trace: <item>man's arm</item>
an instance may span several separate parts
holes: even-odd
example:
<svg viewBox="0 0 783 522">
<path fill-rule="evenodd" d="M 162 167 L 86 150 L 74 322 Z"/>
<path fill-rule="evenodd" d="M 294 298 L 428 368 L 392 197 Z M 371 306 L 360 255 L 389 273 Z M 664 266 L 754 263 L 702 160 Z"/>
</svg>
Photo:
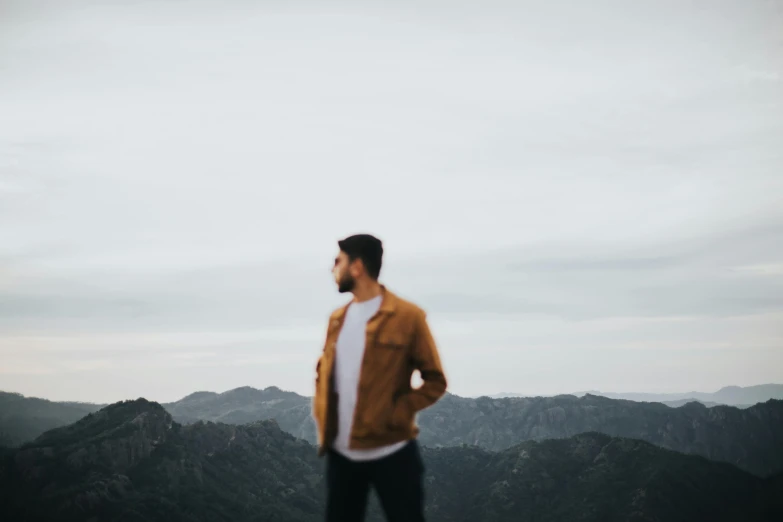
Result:
<svg viewBox="0 0 783 522">
<path fill-rule="evenodd" d="M 406 399 L 412 411 L 417 412 L 429 407 L 444 395 L 447 387 L 447 381 L 441 363 L 436 345 L 426 320 L 426 315 L 423 311 L 417 315 L 411 354 L 415 369 L 419 370 L 423 383 L 419 389 L 413 389 Z"/>
</svg>

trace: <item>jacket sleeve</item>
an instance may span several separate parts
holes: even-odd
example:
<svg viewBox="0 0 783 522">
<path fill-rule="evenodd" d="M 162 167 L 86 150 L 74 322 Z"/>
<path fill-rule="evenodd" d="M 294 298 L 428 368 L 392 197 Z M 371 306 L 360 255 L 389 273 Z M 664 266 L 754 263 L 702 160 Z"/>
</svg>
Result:
<svg viewBox="0 0 783 522">
<path fill-rule="evenodd" d="M 321 397 L 320 387 L 320 383 L 322 372 L 322 363 L 323 363 L 326 346 L 326 342 L 328 341 L 329 327 L 328 325 L 325 334 L 324 345 L 318 359 L 315 367 L 314 394 L 311 403 L 311 415 L 318 423 L 318 411 L 319 401 L 324 401 L 325 397 Z M 332 319 L 329 320 L 329 325 L 331 325 Z"/>
<path fill-rule="evenodd" d="M 315 379 L 314 394 L 311 403 L 311 415 L 314 420 L 318 421 L 316 405 L 319 398 L 318 396 L 319 392 L 318 388 L 320 379 L 321 363 L 322 365 L 323 355 L 318 358 L 315 370 Z"/>
<path fill-rule="evenodd" d="M 412 390 L 408 395 L 407 399 L 413 412 L 417 412 L 432 405 L 445 394 L 447 387 L 447 382 L 436 345 L 426 320 L 425 312 L 421 312 L 417 315 L 411 354 L 414 368 L 420 371 L 423 384 L 420 388 Z"/>
</svg>

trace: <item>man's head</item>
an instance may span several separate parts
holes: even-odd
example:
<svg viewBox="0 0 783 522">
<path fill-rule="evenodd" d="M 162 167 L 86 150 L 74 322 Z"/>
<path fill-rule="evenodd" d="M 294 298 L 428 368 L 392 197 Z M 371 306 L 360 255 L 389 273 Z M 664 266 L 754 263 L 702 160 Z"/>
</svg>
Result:
<svg viewBox="0 0 783 522">
<path fill-rule="evenodd" d="M 382 242 L 373 236 L 365 234 L 358 234 L 337 242 L 340 250 L 335 260 L 333 272 L 340 293 L 352 292 L 358 283 L 364 281 L 377 282 L 382 264 L 383 249 Z"/>
</svg>

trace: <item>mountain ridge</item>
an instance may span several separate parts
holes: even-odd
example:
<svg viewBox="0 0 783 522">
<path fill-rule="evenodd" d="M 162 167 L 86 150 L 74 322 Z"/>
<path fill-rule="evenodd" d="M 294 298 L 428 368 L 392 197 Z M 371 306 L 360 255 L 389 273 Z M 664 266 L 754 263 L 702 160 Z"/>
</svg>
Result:
<svg viewBox="0 0 783 522">
<path fill-rule="evenodd" d="M 323 461 L 317 458 L 315 447 L 282 431 L 275 422 L 263 421 L 241 426 L 201 421 L 188 426 L 179 425 L 159 403 L 138 399 L 109 405 L 64 429 L 53 430 L 18 449 L 0 451 L 0 515 L 9 520 L 116 522 L 163 520 L 177 522 L 274 520 L 281 522 L 313 522 L 323 517 Z M 475 447 L 423 448 L 428 516 L 433 522 L 563 522 L 627 521 L 682 522 L 698 519 L 723 520 L 726 513 L 752 513 L 747 522 L 777 521 L 778 478 L 763 480 L 730 465 L 659 448 L 646 442 L 590 432 L 559 440 L 529 441 L 496 453 Z M 381 520 L 376 506 L 370 507 L 370 522 Z"/>
<path fill-rule="evenodd" d="M 566 395 L 554 397 L 492 399 L 488 397 L 474 399 L 448 394 L 437 403 L 419 414 L 420 438 L 423 444 L 434 446 L 478 445 L 491 450 L 502 450 L 528 440 L 569 437 L 581 433 L 594 431 L 614 436 L 645 440 L 661 447 L 731 463 L 760 476 L 770 476 L 783 470 L 783 401 L 772 400 L 744 409 L 728 406 L 707 407 L 692 401 L 674 409 L 659 403 L 641 403 L 587 394 L 581 397 Z M 311 414 L 311 398 L 270 386 L 262 390 L 245 386 L 219 394 L 209 392 L 195 392 L 176 402 L 163 405 L 175 421 L 186 425 L 204 421 L 243 425 L 260 420 L 275 419 L 282 430 L 308 442 L 315 443 L 315 429 Z"/>
<path fill-rule="evenodd" d="M 32 439 L 44 432 L 57 427 L 75 422 L 89 413 L 96 411 L 105 405 L 75 402 L 59 402 L 33 397 L 27 397 L 18 393 L 0 391 L 0 446 L 15 446 Z"/>
<path fill-rule="evenodd" d="M 599 391 L 579 392 L 573 394 L 578 396 L 588 393 L 612 398 L 645 402 L 672 402 L 690 399 L 705 402 L 709 402 L 734 406 L 745 406 L 764 402 L 770 399 L 783 400 L 783 384 L 769 383 L 744 387 L 734 385 L 725 386 L 714 392 L 699 392 L 695 391 L 678 393 L 603 392 Z"/>
<path fill-rule="evenodd" d="M 761 476 L 767 476 L 783 470 L 783 401 L 770 401 L 745 409 L 722 405 L 709 408 L 695 402 L 687 403 L 676 409 L 657 403 L 640 403 L 591 395 L 580 397 L 569 395 L 550 397 L 493 399 L 486 397 L 475 399 L 446 394 L 439 402 L 419 414 L 420 441 L 431 446 L 457 446 L 465 443 L 495 450 L 501 450 L 527 440 L 538 440 L 571 436 L 582 432 L 595 431 L 610 435 L 642 439 L 662 447 L 733 463 Z M 196 404 L 192 401 L 166 404 L 167 408 L 178 421 L 187 422 L 194 418 L 222 422 L 243 423 L 259 418 L 276 418 L 284 430 L 311 443 L 315 443 L 315 433 L 310 411 L 310 398 L 291 394 L 281 401 L 262 390 L 257 390 L 252 403 L 227 403 L 222 396 Z M 734 438 L 730 440 L 724 435 L 728 429 Z"/>
</svg>

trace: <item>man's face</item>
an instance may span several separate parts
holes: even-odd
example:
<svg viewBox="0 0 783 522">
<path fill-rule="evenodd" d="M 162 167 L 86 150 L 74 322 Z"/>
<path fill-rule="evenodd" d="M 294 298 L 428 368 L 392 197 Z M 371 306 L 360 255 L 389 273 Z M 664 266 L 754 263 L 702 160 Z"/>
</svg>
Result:
<svg viewBox="0 0 783 522">
<path fill-rule="evenodd" d="M 355 285 L 355 277 L 353 273 L 356 269 L 357 261 L 351 262 L 347 254 L 341 251 L 335 259 L 334 266 L 332 272 L 340 293 L 347 293 L 352 291 Z"/>
</svg>

